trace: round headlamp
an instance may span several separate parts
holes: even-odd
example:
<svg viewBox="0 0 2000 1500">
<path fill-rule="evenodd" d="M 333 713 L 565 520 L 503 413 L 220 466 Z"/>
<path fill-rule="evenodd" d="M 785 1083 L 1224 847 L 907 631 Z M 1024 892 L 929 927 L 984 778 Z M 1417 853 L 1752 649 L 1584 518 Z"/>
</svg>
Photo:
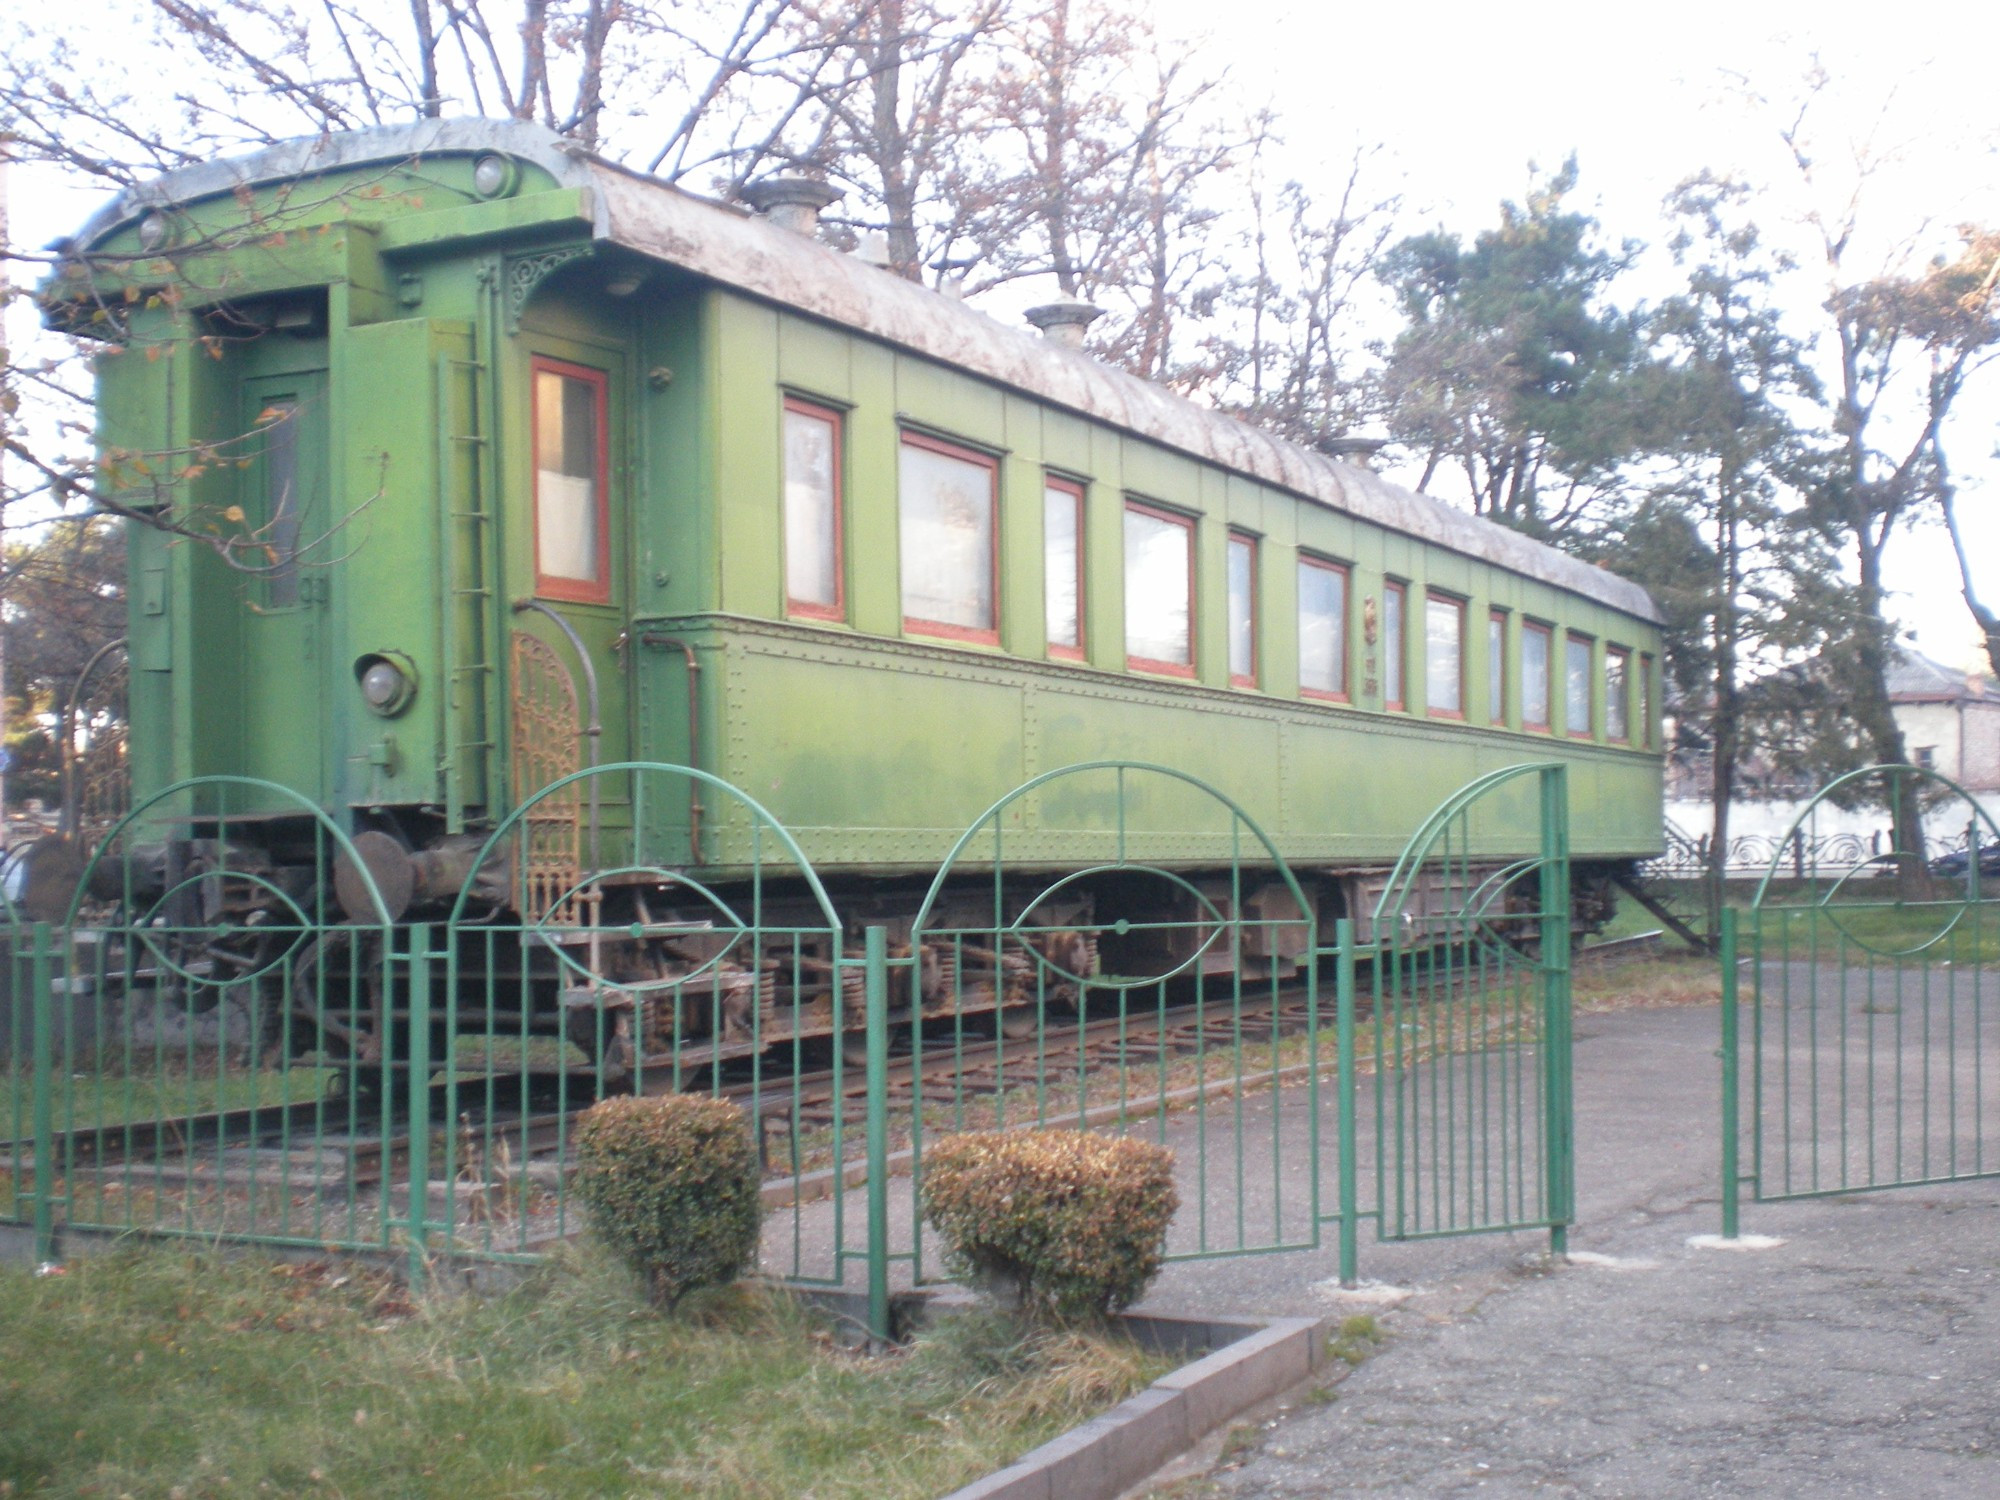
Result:
<svg viewBox="0 0 2000 1500">
<path fill-rule="evenodd" d="M 416 689 L 415 667 L 406 656 L 396 652 L 379 652 L 363 656 L 355 662 L 354 673 L 364 704 L 372 711 L 385 717 L 392 717 L 402 712 L 413 699 Z"/>
<path fill-rule="evenodd" d="M 519 184 L 519 169 L 516 163 L 508 157 L 494 153 L 480 155 L 475 161 L 472 174 L 474 190 L 483 198 L 492 199 L 510 195 Z"/>
<path fill-rule="evenodd" d="M 155 209 L 142 216 L 137 227 L 137 236 L 141 249 L 148 253 L 157 252 L 166 246 L 172 238 L 172 223 L 163 211 Z"/>
</svg>

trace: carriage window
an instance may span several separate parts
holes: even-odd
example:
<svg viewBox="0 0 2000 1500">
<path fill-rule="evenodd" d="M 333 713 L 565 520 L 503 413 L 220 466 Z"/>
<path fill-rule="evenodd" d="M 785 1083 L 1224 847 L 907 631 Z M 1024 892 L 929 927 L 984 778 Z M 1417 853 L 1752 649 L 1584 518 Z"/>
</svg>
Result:
<svg viewBox="0 0 2000 1500">
<path fill-rule="evenodd" d="M 1050 476 L 1045 481 L 1044 509 L 1046 622 L 1048 653 L 1051 657 L 1078 660 L 1084 657 L 1082 627 L 1082 521 L 1084 490 L 1077 482 Z"/>
<path fill-rule="evenodd" d="M 998 466 L 992 457 L 913 433 L 903 434 L 899 473 L 903 612 L 906 626 L 922 632 L 988 643 L 998 643 L 996 574 L 997 496 Z"/>
<path fill-rule="evenodd" d="M 1524 621 L 1521 633 L 1521 708 L 1523 729 L 1547 731 L 1551 728 L 1551 705 L 1552 633 L 1549 626 Z"/>
<path fill-rule="evenodd" d="M 1565 729 L 1571 737 L 1586 738 L 1591 736 L 1592 685 L 1591 670 L 1592 641 L 1587 637 L 1571 634 L 1566 639 L 1565 668 Z"/>
<path fill-rule="evenodd" d="M 1426 711 L 1433 716 L 1464 718 L 1464 645 L 1465 601 L 1448 596 L 1431 594 L 1426 597 L 1425 619 Z"/>
<path fill-rule="evenodd" d="M 278 609 L 299 604 L 301 595 L 298 556 L 303 507 L 299 493 L 299 403 L 295 397 L 277 397 L 266 402 L 256 419 L 261 448 L 264 501 L 264 539 L 273 562 L 264 575 L 265 604 Z"/>
<path fill-rule="evenodd" d="M 1391 581 L 1385 584 L 1381 625 L 1383 664 L 1383 693 L 1385 710 L 1402 710 L 1406 708 L 1405 673 L 1406 646 L 1405 619 L 1407 590 L 1403 583 Z"/>
<path fill-rule="evenodd" d="M 1128 500 L 1125 512 L 1125 608 L 1127 665 L 1139 669 L 1192 677 L 1193 575 L 1193 523 L 1189 519 Z"/>
<path fill-rule="evenodd" d="M 787 607 L 790 614 L 838 620 L 844 616 L 841 528 L 841 418 L 837 412 L 789 398 L 784 402 L 784 536 Z"/>
<path fill-rule="evenodd" d="M 537 593 L 585 603 L 610 601 L 608 532 L 607 449 L 607 378 L 602 372 L 538 358 L 533 362 Z"/>
<path fill-rule="evenodd" d="M 1305 695 L 1346 701 L 1347 697 L 1347 598 L 1348 570 L 1339 564 L 1301 556 L 1298 570 L 1300 685 Z"/>
<path fill-rule="evenodd" d="M 1607 740 L 1616 743 L 1626 743 L 1630 737 L 1628 706 L 1629 654 L 1625 649 L 1607 647 L 1605 655 L 1605 731 Z"/>
<path fill-rule="evenodd" d="M 1639 731 L 1641 748 L 1653 749 L 1653 658 L 1645 653 L 1640 655 L 1638 673 L 1639 705 Z"/>
<path fill-rule="evenodd" d="M 1501 727 L 1506 721 L 1505 649 L 1507 616 L 1505 611 L 1496 609 L 1489 613 L 1488 636 L 1488 693 L 1489 723 Z"/>
<path fill-rule="evenodd" d="M 1240 533 L 1230 533 L 1227 543 L 1228 630 L 1230 680 L 1233 686 L 1255 687 L 1257 683 L 1256 616 L 1256 538 Z"/>
</svg>

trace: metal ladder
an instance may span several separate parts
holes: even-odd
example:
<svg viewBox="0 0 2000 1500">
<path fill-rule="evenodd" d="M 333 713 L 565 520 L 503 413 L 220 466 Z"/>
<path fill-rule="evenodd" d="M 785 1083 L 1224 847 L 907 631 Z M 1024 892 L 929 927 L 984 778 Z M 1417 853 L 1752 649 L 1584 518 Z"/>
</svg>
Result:
<svg viewBox="0 0 2000 1500">
<path fill-rule="evenodd" d="M 441 632 L 441 671 L 446 690 L 445 719 L 439 754 L 449 834 L 465 831 L 468 775 L 472 760 L 484 758 L 485 803 L 492 804 L 496 793 L 497 668 L 491 648 L 493 628 L 492 530 L 495 457 L 484 405 L 489 392 L 487 361 L 437 355 L 435 430 L 438 435 L 439 597 L 449 602 Z M 453 389 L 461 381 L 470 431 L 459 431 Z M 460 495 L 461 453 L 470 449 L 470 489 Z"/>
</svg>

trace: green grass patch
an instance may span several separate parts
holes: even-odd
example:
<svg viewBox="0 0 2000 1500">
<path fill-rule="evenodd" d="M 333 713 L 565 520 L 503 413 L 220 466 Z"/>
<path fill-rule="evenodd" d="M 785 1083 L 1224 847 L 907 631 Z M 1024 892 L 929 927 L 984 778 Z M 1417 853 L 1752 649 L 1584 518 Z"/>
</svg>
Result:
<svg viewBox="0 0 2000 1500">
<path fill-rule="evenodd" d="M 390 1496 L 592 1497 L 637 1494 L 701 1497 L 931 1497 L 970 1481 L 1142 1387 L 1167 1365 L 1125 1343 L 1020 1330 L 996 1317 L 953 1318 L 908 1350 L 875 1357 L 842 1352 L 828 1331 L 781 1293 L 747 1287 L 690 1298 L 679 1317 L 660 1316 L 610 1266 L 583 1256 L 549 1269 L 507 1296 L 411 1298 L 384 1274 L 343 1265 L 126 1253 L 76 1262 L 59 1278 L 0 1270 L 0 1469 L 18 1495 L 87 1497 Z"/>
<path fill-rule="evenodd" d="M 1763 910 L 1753 919 L 1749 911 L 1759 883 L 1733 880 L 1725 886 L 1724 902 L 1741 913 L 1739 930 L 1746 957 L 1753 932 L 1761 931 L 1766 960 L 1852 965 L 1882 960 L 1913 965 L 1950 963 L 1955 966 L 2000 964 L 2000 893 L 1988 892 L 1988 900 L 1968 904 L 1948 881 L 1935 881 L 1927 895 L 1898 900 L 1895 880 L 1854 879 L 1836 886 L 1831 882 L 1773 881 Z M 1631 936 L 1660 926 L 1656 918 L 1622 892 L 1617 912 L 1593 943 Z M 1659 883 L 1682 918 L 1698 929 L 1706 926 L 1704 890 L 1698 882 Z M 1678 947 L 1671 935 L 1664 942 Z"/>
<path fill-rule="evenodd" d="M 1951 901 L 1896 903 L 1879 899 L 1872 901 L 1844 901 L 1819 907 L 1774 906 L 1760 913 L 1755 927 L 1764 960 L 1851 965 L 1888 962 L 1903 964 L 1950 964 L 1956 967 L 2000 964 L 2000 908 L 1990 904 L 1966 905 Z M 1753 928 L 1746 921 L 1746 940 Z"/>
<path fill-rule="evenodd" d="M 180 1118 L 195 1114 L 308 1102 L 327 1094 L 336 1075 L 333 1069 L 311 1066 L 264 1069 L 231 1068 L 190 1070 L 177 1066 L 133 1071 L 105 1068 L 73 1071 L 58 1069 L 53 1076 L 52 1128 L 58 1131 Z M 32 1074 L 25 1064 L 0 1075 L 0 1139 L 27 1139 L 32 1131 Z"/>
</svg>

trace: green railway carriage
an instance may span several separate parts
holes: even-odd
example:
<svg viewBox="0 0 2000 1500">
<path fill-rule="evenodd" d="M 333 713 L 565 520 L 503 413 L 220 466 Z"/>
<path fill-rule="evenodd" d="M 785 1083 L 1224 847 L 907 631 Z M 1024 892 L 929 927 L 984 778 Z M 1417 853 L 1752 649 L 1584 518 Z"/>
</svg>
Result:
<svg viewBox="0 0 2000 1500">
<path fill-rule="evenodd" d="M 1125 757 L 1173 765 L 1229 791 L 1295 864 L 1326 917 L 1356 910 L 1426 812 L 1474 775 L 1532 758 L 1568 762 L 1575 854 L 1600 876 L 1660 848 L 1659 617 L 1641 589 L 1538 544 L 1219 415 L 816 241 L 796 193 L 765 216 L 706 201 L 601 161 L 528 124 L 455 120 L 320 139 L 180 171 L 119 199 L 88 224 L 44 292 L 51 317 L 100 336 L 102 484 L 123 507 L 169 513 L 207 542 L 132 527 L 131 736 L 136 796 L 203 774 L 261 778 L 302 792 L 362 838 L 366 861 L 403 916 L 454 897 L 486 829 L 558 773 L 582 763 L 665 762 L 702 768 L 762 802 L 856 911 L 902 911 L 960 833 L 997 797 L 1044 770 Z M 725 883 L 753 861 L 751 818 L 711 788 L 644 810 L 611 788 L 557 804 L 579 866 L 651 863 Z M 1021 805 L 1010 856 L 1061 867 L 1099 813 L 1056 789 Z M 1130 833 L 1152 861 L 1198 871 L 1231 855 L 1165 796 L 1140 806 Z M 274 799 L 263 827 L 275 852 L 297 810 Z"/>
</svg>

